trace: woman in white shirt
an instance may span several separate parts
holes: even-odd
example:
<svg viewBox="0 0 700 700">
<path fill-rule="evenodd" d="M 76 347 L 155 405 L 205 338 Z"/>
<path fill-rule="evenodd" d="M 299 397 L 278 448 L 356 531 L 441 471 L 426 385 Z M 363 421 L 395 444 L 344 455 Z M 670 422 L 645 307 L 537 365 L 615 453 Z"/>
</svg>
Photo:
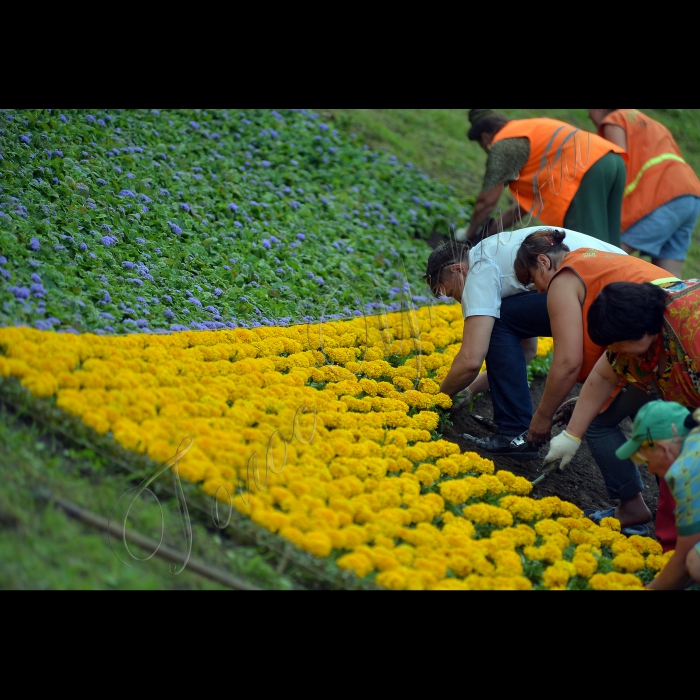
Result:
<svg viewBox="0 0 700 700">
<path fill-rule="evenodd" d="M 491 236 L 472 248 L 466 243 L 448 242 L 434 250 L 429 257 L 425 279 L 436 297 L 447 296 L 461 302 L 465 319 L 462 344 L 447 375 L 441 383 L 441 391 L 453 397 L 467 387 L 469 395 L 490 388 L 495 422 L 499 426 L 493 435 L 476 441 L 476 445 L 487 452 L 527 459 L 539 458 L 539 448 L 528 445 L 524 437 L 531 423 L 533 410 L 527 379 L 527 365 L 536 353 L 537 336 L 551 337 L 551 330 L 545 294 L 539 294 L 520 284 L 515 276 L 513 264 L 518 249 L 525 238 L 533 232 L 548 227 L 536 226 Z M 621 249 L 582 233 L 565 229 L 567 244 L 571 250 L 587 248 L 624 254 Z M 485 358 L 488 373 L 478 374 Z"/>
</svg>

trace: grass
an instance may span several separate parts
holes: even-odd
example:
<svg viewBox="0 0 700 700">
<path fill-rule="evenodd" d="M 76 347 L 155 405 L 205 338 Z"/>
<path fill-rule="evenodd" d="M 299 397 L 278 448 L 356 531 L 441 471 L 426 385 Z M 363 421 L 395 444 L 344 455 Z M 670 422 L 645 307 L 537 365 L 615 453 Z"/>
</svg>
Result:
<svg viewBox="0 0 700 700">
<path fill-rule="evenodd" d="M 0 526 L 0 589 L 133 589 L 148 590 L 183 589 L 212 590 L 224 587 L 187 569 L 177 575 L 170 574 L 168 562 L 156 556 L 147 561 L 132 561 L 121 542 L 113 540 L 113 552 L 106 534 L 70 517 L 59 507 L 40 496 L 40 490 L 45 489 L 107 518 L 120 496 L 135 484 L 128 477 L 92 451 L 68 446 L 33 423 L 21 420 L 0 403 Z M 207 529 L 198 518 L 192 517 L 193 539 L 192 556 L 264 588 L 288 589 L 294 587 L 290 579 L 277 573 L 268 561 L 271 555 L 268 550 L 255 547 L 241 547 Z M 158 541 L 160 537 L 161 510 L 151 496 L 136 502 L 129 519 L 129 527 Z M 169 497 L 156 485 L 155 491 L 162 508 L 164 531 L 163 542 L 182 551 L 186 549 L 175 499 Z M 134 556 L 145 557 L 150 553 L 131 546 Z M 114 512 L 119 513 L 126 498 Z"/>
<path fill-rule="evenodd" d="M 486 154 L 477 145 L 466 138 L 468 127 L 467 110 L 442 109 L 402 110 L 319 109 L 319 114 L 337 124 L 339 129 L 361 135 L 372 148 L 388 150 L 402 160 L 409 160 L 428 174 L 454 187 L 456 192 L 468 201 L 476 196 L 481 188 L 486 158 Z M 700 110 L 678 109 L 640 109 L 646 114 L 662 123 L 671 131 L 686 161 L 700 175 Z M 546 116 L 565 121 L 585 130 L 596 130 L 585 109 L 532 110 L 499 109 L 513 119 L 520 119 Z M 700 225 L 696 225 L 684 268 L 684 277 L 700 277 Z M 503 208 L 510 202 L 509 196 L 505 192 L 498 204 Z"/>
</svg>

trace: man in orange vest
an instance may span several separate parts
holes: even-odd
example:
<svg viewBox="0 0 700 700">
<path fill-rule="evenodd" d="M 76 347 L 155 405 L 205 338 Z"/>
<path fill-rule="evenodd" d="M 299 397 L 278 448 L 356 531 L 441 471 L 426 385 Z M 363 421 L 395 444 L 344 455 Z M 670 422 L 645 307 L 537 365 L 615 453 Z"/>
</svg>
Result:
<svg viewBox="0 0 700 700">
<path fill-rule="evenodd" d="M 576 230 L 616 246 L 620 247 L 620 218 L 626 171 L 626 154 L 623 148 L 599 136 L 554 119 L 544 118 L 513 120 L 496 111 L 471 109 L 468 117 L 472 125 L 467 135 L 470 140 L 478 142 L 488 155 L 482 191 L 477 197 L 469 228 L 459 232 L 457 238 L 473 240 L 511 227 L 514 222 L 527 214 L 550 226 Z M 498 222 L 489 217 L 497 204 L 504 186 L 509 186 L 515 201 Z"/>
<path fill-rule="evenodd" d="M 621 230 L 622 247 L 628 254 L 636 250 L 651 256 L 653 263 L 680 278 L 692 231 L 700 213 L 700 181 L 692 169 L 683 159 L 679 148 L 667 128 L 638 110 L 628 109 L 607 110 L 593 109 L 588 113 L 598 130 L 599 135 L 626 150 L 628 158 L 627 176 L 622 203 Z"/>
</svg>

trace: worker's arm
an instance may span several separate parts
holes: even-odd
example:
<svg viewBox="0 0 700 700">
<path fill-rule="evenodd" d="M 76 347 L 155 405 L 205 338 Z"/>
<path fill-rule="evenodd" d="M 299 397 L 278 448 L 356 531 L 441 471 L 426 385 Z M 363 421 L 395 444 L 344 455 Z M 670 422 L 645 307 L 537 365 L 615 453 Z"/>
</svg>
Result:
<svg viewBox="0 0 700 700">
<path fill-rule="evenodd" d="M 604 353 L 599 359 L 582 387 L 576 406 L 567 427 L 567 432 L 577 437 L 582 438 L 593 419 L 598 415 L 620 380 L 608 361 L 607 357 Z"/>
<path fill-rule="evenodd" d="M 686 588 L 694 582 L 687 569 L 686 562 L 686 558 L 691 549 L 700 541 L 700 532 L 695 534 L 686 536 L 678 536 L 676 543 L 676 548 L 673 554 L 663 569 L 652 582 L 647 585 L 647 589 L 658 590 L 680 590 Z"/>
<path fill-rule="evenodd" d="M 471 240 L 475 235 L 479 227 L 485 223 L 496 206 L 503 190 L 503 185 L 499 184 L 492 188 L 481 192 L 477 197 L 469 227 L 467 230 L 467 239 Z"/>
<path fill-rule="evenodd" d="M 489 390 L 488 371 L 480 372 L 477 377 L 468 387 L 472 395 L 475 396 L 479 393 Z M 538 338 L 534 337 L 521 340 L 521 344 L 524 352 L 526 366 L 533 360 L 537 353 Z"/>
<path fill-rule="evenodd" d="M 547 297 L 547 303 L 554 344 L 553 361 L 546 380 L 545 389 L 539 405 L 532 419 L 528 435 L 528 441 L 541 444 L 550 438 L 553 416 L 575 384 L 583 362 L 583 324 L 581 306 L 583 285 L 572 270 L 564 269 L 552 280 Z"/>
<path fill-rule="evenodd" d="M 625 129 L 619 126 L 620 125 L 604 123 L 602 126 L 602 136 L 607 140 L 621 147 L 626 151 L 627 149 L 627 139 Z"/>
<path fill-rule="evenodd" d="M 476 378 L 488 351 L 489 344 L 495 318 L 490 316 L 472 316 L 465 318 L 461 348 L 455 356 L 449 371 L 440 385 L 440 391 L 449 395 L 453 396 L 471 384 Z"/>
</svg>

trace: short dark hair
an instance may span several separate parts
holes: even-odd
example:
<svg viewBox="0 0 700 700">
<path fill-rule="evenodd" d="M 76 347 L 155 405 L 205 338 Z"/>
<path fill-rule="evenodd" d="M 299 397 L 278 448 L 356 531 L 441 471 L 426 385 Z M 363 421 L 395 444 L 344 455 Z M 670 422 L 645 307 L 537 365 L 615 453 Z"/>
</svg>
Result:
<svg viewBox="0 0 700 700">
<path fill-rule="evenodd" d="M 631 340 L 639 340 L 646 334 L 653 335 L 662 331 L 664 314 L 668 297 L 667 293 L 655 284 L 647 283 L 614 282 L 605 286 L 590 306 L 587 317 L 588 333 L 594 344 L 607 347 L 613 343 Z"/>
<path fill-rule="evenodd" d="M 471 124 L 471 127 L 466 135 L 470 141 L 479 141 L 482 133 L 494 134 L 501 130 L 501 128 L 511 120 L 503 114 L 493 110 L 477 109 L 471 109 L 468 114 L 468 118 Z"/>
<path fill-rule="evenodd" d="M 441 268 L 452 262 L 456 263 L 461 263 L 466 260 L 471 246 L 470 242 L 460 242 L 451 240 L 443 243 L 433 250 L 428 259 L 426 273 L 424 277 L 431 287 L 431 290 L 434 286 L 434 282 L 431 278 L 436 277 Z"/>
</svg>

